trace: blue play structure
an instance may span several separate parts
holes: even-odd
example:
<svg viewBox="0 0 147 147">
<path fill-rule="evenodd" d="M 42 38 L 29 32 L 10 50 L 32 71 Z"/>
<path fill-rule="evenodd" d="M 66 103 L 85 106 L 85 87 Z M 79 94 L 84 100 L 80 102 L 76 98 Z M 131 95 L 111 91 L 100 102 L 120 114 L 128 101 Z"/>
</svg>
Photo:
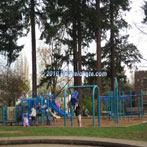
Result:
<svg viewBox="0 0 147 147">
<path fill-rule="evenodd" d="M 81 88 L 92 88 L 92 101 L 93 123 L 93 127 L 95 127 L 95 102 L 97 99 L 97 108 L 98 126 L 99 128 L 101 123 L 100 119 L 102 114 L 103 114 L 101 106 L 102 103 L 105 107 L 105 112 L 106 116 L 109 120 L 113 120 L 118 124 L 121 119 L 125 119 L 132 120 L 133 115 L 138 115 L 138 118 L 143 120 L 143 113 L 144 115 L 143 108 L 143 98 L 142 89 L 140 93 L 140 94 L 133 95 L 131 90 L 129 93 L 129 95 L 125 95 L 124 91 L 119 91 L 118 89 L 118 85 L 117 78 L 115 78 L 114 81 L 114 91 L 109 91 L 107 96 L 100 96 L 100 92 L 98 86 L 96 85 L 71 86 L 66 87 L 64 91 L 64 110 L 59 109 L 54 99 L 54 95 L 50 94 L 51 95 L 42 95 L 42 97 L 32 98 L 23 99 L 21 100 L 21 104 L 15 107 L 1 107 L 0 110 L 0 120 L 3 124 L 4 125 L 8 123 L 14 123 L 17 125 L 21 117 L 22 126 L 23 124 L 23 117 L 27 117 L 30 123 L 31 119 L 31 115 L 30 117 L 32 107 L 35 105 L 38 106 L 40 103 L 41 109 L 38 107 L 36 109 L 37 113 L 41 116 L 41 124 L 43 124 L 46 116 L 45 110 L 42 106 L 46 105 L 48 110 L 50 108 L 55 112 L 62 117 L 64 117 L 64 125 L 66 128 L 66 121 L 67 117 L 70 117 L 71 121 L 71 127 L 73 127 L 73 119 L 74 115 L 73 112 L 73 108 L 78 101 L 78 93 L 77 89 Z M 71 103 L 70 110 L 71 114 L 68 114 L 66 110 L 67 105 L 66 100 L 66 96 L 68 91 L 70 92 L 71 98 Z M 133 107 L 133 101 L 137 101 L 137 106 Z M 96 94 L 94 93 L 97 92 L 97 97 L 95 98 Z M 76 90 L 72 92 L 73 89 L 76 89 Z M 48 117 L 51 118 L 51 116 Z"/>
<path fill-rule="evenodd" d="M 132 121 L 132 119 L 133 114 L 138 114 L 139 120 L 141 116 L 142 121 L 143 119 L 143 98 L 142 91 L 141 89 L 141 93 L 136 95 L 132 95 L 132 91 L 128 92 L 131 94 L 125 96 L 124 91 L 118 91 L 118 85 L 117 78 L 113 79 L 115 80 L 114 87 L 114 91 L 110 91 L 108 92 L 108 96 L 103 96 L 99 97 L 101 98 L 100 102 L 106 105 L 106 110 L 107 118 L 108 118 L 115 121 L 115 123 L 119 124 L 119 120 L 123 119 L 128 118 L 128 122 L 131 118 Z M 138 105 L 137 107 L 133 107 L 132 105 L 132 101 L 136 99 L 138 98 Z"/>
<path fill-rule="evenodd" d="M 56 103 L 55 100 L 52 100 L 52 103 L 49 99 L 49 106 L 59 115 L 63 117 L 64 117 L 64 111 L 58 108 Z M 66 115 L 66 117 L 71 117 L 71 114 L 65 113 Z"/>
<path fill-rule="evenodd" d="M 45 123 L 44 122 L 44 120 L 46 113 L 45 115 L 45 111 L 43 107 L 45 105 L 47 105 L 47 110 L 50 107 L 57 114 L 63 117 L 64 115 L 64 111 L 58 108 L 56 103 L 54 99 L 54 95 L 43 95 L 40 99 L 39 97 L 37 98 L 32 98 L 22 99 L 21 103 L 22 107 L 22 125 L 23 123 L 23 118 L 25 114 L 25 118 L 27 116 L 30 123 L 31 115 L 30 117 L 32 107 L 35 105 L 37 106 L 38 105 L 39 102 L 41 106 L 41 109 L 40 109 L 37 107 L 36 110 L 36 111 L 40 113 L 41 117 L 41 124 Z M 66 117 L 70 117 L 71 116 L 70 114 L 66 114 Z M 50 116 L 49 116 L 50 118 L 52 117 Z"/>
<path fill-rule="evenodd" d="M 115 78 L 114 81 L 114 91 L 110 91 L 108 92 L 108 96 L 100 96 L 100 94 L 99 89 L 97 85 L 92 85 L 74 86 L 69 86 L 65 88 L 64 95 L 64 112 L 66 112 L 66 96 L 68 89 L 72 97 L 74 98 L 71 101 L 71 127 L 73 127 L 73 107 L 76 103 L 77 101 L 78 100 L 73 97 L 77 97 L 74 95 L 78 95 L 76 91 L 73 92 L 73 94 L 71 89 L 86 88 L 92 88 L 93 90 L 92 94 L 93 110 L 93 127 L 95 127 L 95 90 L 98 89 L 97 99 L 98 123 L 99 128 L 100 126 L 100 114 L 101 109 L 100 107 L 102 103 L 105 104 L 106 108 L 106 112 L 107 116 L 110 120 L 114 120 L 117 125 L 121 119 L 122 116 L 124 120 L 125 118 L 125 117 L 132 120 L 132 117 L 133 113 L 138 114 L 139 120 L 141 116 L 142 120 L 143 120 L 143 98 L 142 91 L 141 89 L 141 93 L 137 95 L 132 95 L 132 93 L 130 90 L 130 95 L 125 95 L 124 92 L 118 90 L 118 85 L 117 78 Z M 136 107 L 132 107 L 132 100 L 136 98 L 137 96 L 138 98 L 138 106 Z M 64 125 L 66 128 L 66 115 L 64 115 Z M 137 107 L 137 111 L 136 109 Z"/>
<path fill-rule="evenodd" d="M 73 127 L 73 106 L 77 103 L 77 99 L 76 98 L 78 94 L 76 91 L 73 92 L 73 94 L 71 89 L 75 89 L 76 87 L 76 89 L 83 88 L 92 88 L 93 90 L 92 94 L 93 108 L 93 127 L 95 127 L 95 94 L 96 88 L 98 93 L 97 96 L 97 104 L 98 108 L 97 106 L 98 114 L 98 125 L 100 128 L 100 93 L 99 89 L 97 85 L 85 85 L 81 86 L 69 86 L 65 88 L 64 95 L 64 125 L 66 128 L 66 116 L 67 118 L 66 113 L 66 96 L 68 89 L 71 95 L 72 97 L 73 95 L 73 103 L 71 103 L 71 127 Z"/>
<path fill-rule="evenodd" d="M 4 125 L 10 124 L 10 125 L 14 124 L 17 125 L 20 120 L 22 112 L 21 114 L 21 107 L 17 106 L 13 107 L 9 107 L 5 106 L 6 107 L 1 107 L 0 110 L 0 122 Z"/>
</svg>

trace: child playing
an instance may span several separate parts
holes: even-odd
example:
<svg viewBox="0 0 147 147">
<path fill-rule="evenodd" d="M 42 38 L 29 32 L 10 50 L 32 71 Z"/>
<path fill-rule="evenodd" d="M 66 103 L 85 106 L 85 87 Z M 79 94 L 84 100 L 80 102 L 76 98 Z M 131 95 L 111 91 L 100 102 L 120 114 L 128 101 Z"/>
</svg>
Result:
<svg viewBox="0 0 147 147">
<path fill-rule="evenodd" d="M 38 103 L 38 109 L 40 112 L 41 109 L 41 105 L 39 101 Z"/>
<path fill-rule="evenodd" d="M 34 125 L 37 125 L 36 118 L 36 105 L 34 105 L 34 106 L 31 110 L 31 121 L 30 125 L 32 125 L 34 122 Z"/>
<path fill-rule="evenodd" d="M 24 117 L 24 127 L 27 126 L 28 127 L 29 126 L 29 122 L 27 117 Z"/>
<path fill-rule="evenodd" d="M 58 101 L 57 106 L 60 110 L 61 104 L 60 106 L 60 102 L 59 103 Z"/>
<path fill-rule="evenodd" d="M 81 119 L 80 108 L 79 103 L 76 104 L 75 113 L 77 118 L 78 126 L 81 127 Z"/>
</svg>

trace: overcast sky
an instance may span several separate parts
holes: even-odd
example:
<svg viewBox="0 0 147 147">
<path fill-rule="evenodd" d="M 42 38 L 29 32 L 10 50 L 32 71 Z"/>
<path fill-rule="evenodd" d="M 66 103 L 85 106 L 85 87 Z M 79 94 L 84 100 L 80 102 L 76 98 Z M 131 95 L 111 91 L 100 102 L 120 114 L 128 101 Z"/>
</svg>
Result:
<svg viewBox="0 0 147 147">
<path fill-rule="evenodd" d="M 139 29 L 142 30 L 147 33 L 147 25 L 144 25 L 140 22 L 142 22 L 144 17 L 144 13 L 141 7 L 143 6 L 144 2 L 144 0 L 133 0 L 133 2 L 131 6 L 132 6 L 132 10 L 127 14 L 126 19 L 130 24 L 131 24 L 132 28 L 128 30 L 128 34 L 130 35 L 129 39 L 133 44 L 137 46 L 137 47 L 141 53 L 143 57 L 143 58 L 147 60 L 147 35 L 144 34 L 139 31 Z M 138 68 L 144 70 L 142 69 L 147 70 L 147 66 L 146 68 L 146 69 L 142 67 L 143 68 L 139 67 L 140 66 L 146 66 L 145 64 L 147 64 L 147 61 L 143 60 L 142 59 L 140 64 L 139 65 L 138 63 Z"/>
<path fill-rule="evenodd" d="M 143 58 L 147 60 L 147 48 L 146 50 L 147 42 L 147 36 L 143 34 L 137 29 L 135 25 L 139 28 L 146 32 L 147 32 L 147 25 L 144 25 L 140 22 L 143 20 L 144 14 L 142 9 L 141 8 L 143 4 L 144 0 L 131 0 L 133 1 L 131 5 L 132 9 L 127 13 L 126 17 L 126 21 L 132 26 L 127 32 L 130 36 L 129 41 L 135 45 L 136 45 L 140 52 L 143 56 Z M 23 52 L 23 54 L 27 55 L 28 61 L 30 65 L 30 75 L 31 73 L 31 58 L 32 60 L 31 53 L 31 35 L 29 34 L 28 36 L 19 40 L 19 44 L 25 44 L 25 46 L 22 52 Z M 137 64 L 138 68 L 142 70 L 147 70 L 147 66 L 147 61 L 143 60 L 142 59 L 140 64 Z M 42 42 L 38 40 L 40 34 L 37 28 L 36 35 L 36 39 L 37 47 L 42 46 L 43 46 Z M 127 71 L 127 75 L 129 76 L 129 71 Z M 134 67 L 133 72 L 135 69 Z M 146 67 L 142 67 L 145 66 L 146 66 Z"/>
</svg>

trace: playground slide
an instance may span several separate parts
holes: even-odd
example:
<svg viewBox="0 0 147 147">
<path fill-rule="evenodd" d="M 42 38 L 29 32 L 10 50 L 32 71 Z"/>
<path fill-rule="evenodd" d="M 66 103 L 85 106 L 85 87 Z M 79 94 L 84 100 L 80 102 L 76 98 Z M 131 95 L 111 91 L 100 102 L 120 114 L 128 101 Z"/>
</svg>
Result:
<svg viewBox="0 0 147 147">
<path fill-rule="evenodd" d="M 63 117 L 64 117 L 64 111 L 58 108 L 55 101 L 53 99 L 51 103 L 51 101 L 49 101 L 50 105 L 55 112 L 57 112 L 57 114 L 58 114 Z M 66 114 L 66 117 L 71 117 L 71 114 Z"/>
<path fill-rule="evenodd" d="M 58 119 L 62 118 L 58 115 L 57 115 L 50 110 L 51 115 L 57 119 Z"/>
</svg>

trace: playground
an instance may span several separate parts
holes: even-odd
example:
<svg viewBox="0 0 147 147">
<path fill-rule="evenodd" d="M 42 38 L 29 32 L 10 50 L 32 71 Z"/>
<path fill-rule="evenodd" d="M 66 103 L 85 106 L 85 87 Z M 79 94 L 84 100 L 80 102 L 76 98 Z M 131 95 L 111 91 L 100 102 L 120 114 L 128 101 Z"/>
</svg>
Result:
<svg viewBox="0 0 147 147">
<path fill-rule="evenodd" d="M 108 147 L 147 147 L 147 72 L 146 67 L 147 57 L 146 44 L 147 6 L 147 0 L 134 1 L 128 0 L 123 1 L 111 0 L 75 0 L 71 1 L 65 0 L 37 0 L 17 0 L 19 1 L 2 0 L 0 3 L 0 18 L 1 22 L 0 33 L 0 97 L 0 146 L 14 146 L 31 147 L 38 146 L 43 147 L 47 146 L 58 147 L 83 147 L 87 146 Z"/>
<path fill-rule="evenodd" d="M 143 100 L 142 91 L 136 95 L 132 95 L 131 90 L 129 95 L 125 95 L 123 91 L 118 91 L 118 83 L 116 77 L 115 80 L 114 91 L 109 91 L 107 96 L 100 96 L 100 92 L 98 86 L 96 85 L 71 86 L 66 87 L 64 91 L 64 106 L 63 110 L 59 107 L 55 100 L 54 94 L 47 95 L 46 94 L 41 97 L 33 98 L 25 98 L 21 99 L 21 103 L 15 107 L 2 107 L 0 110 L 0 118 L 2 126 L 9 125 L 13 125 L 13 124 L 21 126 L 25 126 L 25 120 L 28 120 L 28 125 L 26 126 L 32 125 L 31 114 L 32 109 L 35 105 L 35 110 L 37 114 L 36 117 L 36 122 L 33 123 L 33 125 L 39 126 L 60 127 L 78 127 L 77 120 L 74 114 L 75 106 L 79 100 L 78 99 L 78 91 L 72 91 L 72 89 L 88 88 L 92 88 L 92 95 L 91 99 L 92 103 L 92 115 L 82 116 L 82 127 L 119 127 L 123 126 L 124 127 L 139 124 L 147 121 L 147 117 L 144 116 L 143 107 Z M 71 102 L 69 106 L 67 106 L 66 98 L 67 91 L 69 91 L 71 95 Z M 133 101 L 137 98 L 138 102 L 138 107 L 133 107 Z M 105 107 L 105 111 L 101 111 L 101 106 Z M 71 110 L 67 114 L 67 107 Z M 95 97 L 95 93 L 98 95 Z"/>
</svg>

